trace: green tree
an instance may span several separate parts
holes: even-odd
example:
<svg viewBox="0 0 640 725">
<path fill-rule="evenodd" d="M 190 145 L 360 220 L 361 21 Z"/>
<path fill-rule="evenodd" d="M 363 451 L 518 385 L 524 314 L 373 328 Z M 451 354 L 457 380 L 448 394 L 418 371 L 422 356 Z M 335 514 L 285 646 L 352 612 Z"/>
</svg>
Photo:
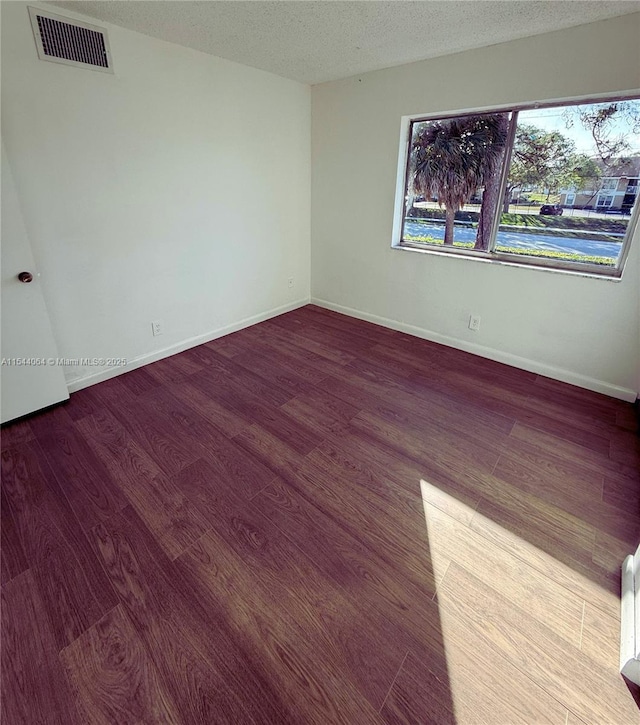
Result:
<svg viewBox="0 0 640 725">
<path fill-rule="evenodd" d="M 600 184 L 601 170 L 597 163 L 591 158 L 585 154 L 575 153 L 568 157 L 565 165 L 552 180 L 552 190 L 556 191 L 560 189 L 581 189 L 585 190 L 589 189 L 593 191 L 599 189 Z"/>
<path fill-rule="evenodd" d="M 507 214 L 514 189 L 530 186 L 548 190 L 546 195 L 562 186 L 561 180 L 568 172 L 576 157 L 575 145 L 573 141 L 557 131 L 549 132 L 532 125 L 522 124 L 517 129 L 504 201 L 503 211 Z"/>
<path fill-rule="evenodd" d="M 636 143 L 640 129 L 640 100 L 633 100 L 594 104 L 586 104 L 565 109 L 563 114 L 567 128 L 571 128 L 576 121 L 591 134 L 594 143 L 595 157 L 600 164 L 595 164 L 598 170 L 589 186 L 592 194 L 589 204 L 596 196 L 601 189 L 600 176 L 616 176 L 621 174 L 621 168 L 630 160 L 627 153 L 635 153 L 628 139 L 635 137 Z"/>
<path fill-rule="evenodd" d="M 563 113 L 567 128 L 571 128 L 577 120 L 592 136 L 596 153 L 603 166 L 607 170 L 617 165 L 630 149 L 628 140 L 629 136 L 640 133 L 640 100 L 633 100 L 594 104 L 585 104 L 568 108 Z"/>
<path fill-rule="evenodd" d="M 446 119 L 422 123 L 415 128 L 410 161 L 410 193 L 437 198 L 439 204 L 445 207 L 445 245 L 453 245 L 455 214 L 484 183 L 495 176 L 503 156 L 506 139 L 506 126 L 502 118 L 505 114 L 485 114 Z"/>
<path fill-rule="evenodd" d="M 485 179 L 476 240 L 474 248 L 480 250 L 488 250 L 495 215 L 499 202 L 502 166 L 505 153 L 505 145 L 509 129 L 510 113 L 496 114 L 496 121 L 499 127 L 499 135 L 504 137 L 503 148 L 495 162 L 492 173 Z"/>
</svg>

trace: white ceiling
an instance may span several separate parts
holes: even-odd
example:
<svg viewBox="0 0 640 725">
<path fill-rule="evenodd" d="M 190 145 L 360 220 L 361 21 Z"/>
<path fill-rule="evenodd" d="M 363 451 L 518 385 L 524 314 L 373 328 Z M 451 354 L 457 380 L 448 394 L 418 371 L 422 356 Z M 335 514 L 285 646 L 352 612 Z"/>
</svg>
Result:
<svg viewBox="0 0 640 725">
<path fill-rule="evenodd" d="M 640 1 L 614 0 L 354 0 L 204 0 L 195 2 L 190 0 L 74 0 L 52 4 L 133 30 L 309 84 L 315 84 L 392 66 L 584 24 L 640 10 Z"/>
</svg>

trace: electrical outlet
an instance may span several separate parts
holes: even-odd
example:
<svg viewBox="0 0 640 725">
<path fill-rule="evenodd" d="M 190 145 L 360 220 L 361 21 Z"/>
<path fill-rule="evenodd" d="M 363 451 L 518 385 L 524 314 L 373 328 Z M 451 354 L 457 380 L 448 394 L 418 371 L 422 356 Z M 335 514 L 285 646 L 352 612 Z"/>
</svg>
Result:
<svg viewBox="0 0 640 725">
<path fill-rule="evenodd" d="M 159 321 L 153 321 L 151 324 L 153 336 L 157 336 L 163 334 L 163 326 L 161 322 Z"/>
<path fill-rule="evenodd" d="M 470 330 L 475 331 L 479 331 L 481 318 L 477 315 L 470 315 L 469 320 L 468 326 Z"/>
<path fill-rule="evenodd" d="M 289 277 L 288 280 L 288 286 L 289 288 L 293 288 L 294 284 L 294 279 L 293 277 Z"/>
</svg>

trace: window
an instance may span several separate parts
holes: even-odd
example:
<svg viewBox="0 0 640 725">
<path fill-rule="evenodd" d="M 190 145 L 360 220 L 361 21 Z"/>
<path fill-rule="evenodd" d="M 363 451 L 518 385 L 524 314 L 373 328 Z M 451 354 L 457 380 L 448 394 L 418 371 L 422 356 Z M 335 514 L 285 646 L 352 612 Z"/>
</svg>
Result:
<svg viewBox="0 0 640 725">
<path fill-rule="evenodd" d="M 611 195 L 604 194 L 600 194 L 597 203 L 596 207 L 611 207 L 613 203 L 614 197 Z"/>
<path fill-rule="evenodd" d="M 638 216 L 637 187 L 622 185 L 626 192 L 616 193 L 620 180 L 637 179 L 640 173 L 640 98 L 572 104 L 548 104 L 438 117 L 405 119 L 401 180 L 397 196 L 393 246 L 417 250 L 620 278 Z"/>
</svg>

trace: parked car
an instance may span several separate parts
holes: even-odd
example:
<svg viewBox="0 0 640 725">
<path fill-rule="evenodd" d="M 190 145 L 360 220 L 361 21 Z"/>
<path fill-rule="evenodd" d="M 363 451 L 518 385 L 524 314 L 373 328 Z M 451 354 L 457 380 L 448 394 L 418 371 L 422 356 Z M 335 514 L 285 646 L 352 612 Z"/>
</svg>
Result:
<svg viewBox="0 0 640 725">
<path fill-rule="evenodd" d="M 562 206 L 558 205 L 548 205 L 546 204 L 541 206 L 539 213 L 541 215 L 547 215 L 560 216 L 563 214 L 563 210 Z"/>
</svg>

